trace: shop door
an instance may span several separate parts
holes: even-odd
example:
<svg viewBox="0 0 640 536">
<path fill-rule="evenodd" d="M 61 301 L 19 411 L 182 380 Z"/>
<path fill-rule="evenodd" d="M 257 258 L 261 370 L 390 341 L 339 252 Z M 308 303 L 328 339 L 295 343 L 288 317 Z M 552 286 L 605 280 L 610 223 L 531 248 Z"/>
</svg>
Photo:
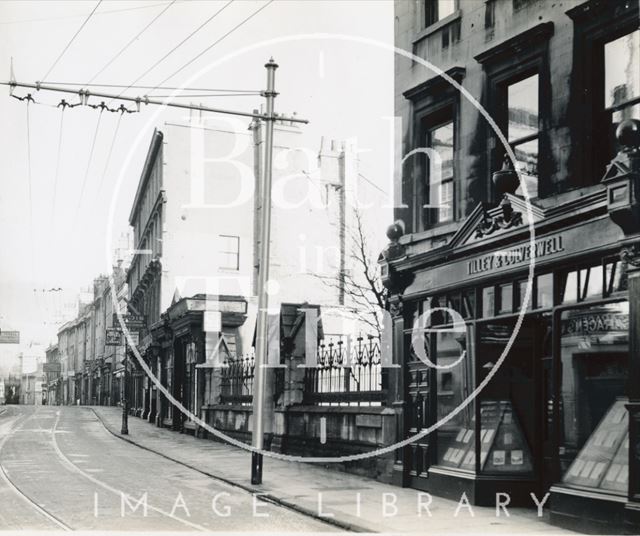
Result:
<svg viewBox="0 0 640 536">
<path fill-rule="evenodd" d="M 431 402 L 432 394 L 430 387 L 432 383 L 433 371 L 430 367 L 417 357 L 414 352 L 410 350 L 406 370 L 407 375 L 406 380 L 407 389 L 406 400 L 406 430 L 408 436 L 414 436 L 428 426 L 432 421 L 431 411 L 433 406 Z M 410 486 L 419 489 L 425 489 L 427 474 L 430 464 L 430 434 L 407 446 L 405 465 L 405 470 L 408 477 Z"/>
</svg>

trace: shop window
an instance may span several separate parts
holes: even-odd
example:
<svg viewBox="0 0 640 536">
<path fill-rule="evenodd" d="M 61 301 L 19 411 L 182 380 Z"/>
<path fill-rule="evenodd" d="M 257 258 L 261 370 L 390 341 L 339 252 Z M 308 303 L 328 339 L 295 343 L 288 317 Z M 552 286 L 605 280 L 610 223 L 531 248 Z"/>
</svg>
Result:
<svg viewBox="0 0 640 536">
<path fill-rule="evenodd" d="M 453 293 L 447 296 L 447 307 L 458 313 L 463 316 L 461 296 L 459 293 Z"/>
<path fill-rule="evenodd" d="M 454 124 L 452 120 L 426 130 L 425 141 L 425 147 L 433 151 L 428 154 L 427 177 L 426 186 L 428 203 L 424 207 L 429 209 L 431 223 L 440 223 L 452 221 L 454 216 Z"/>
<path fill-rule="evenodd" d="M 494 374 L 480 396 L 480 471 L 486 474 L 502 474 L 518 475 L 533 472 L 533 459 L 531 446 L 535 435 L 537 416 L 534 402 L 536 394 L 533 367 L 534 360 L 532 356 L 535 346 L 535 332 L 532 324 L 524 323 L 521 327 L 511 349 L 500 366 L 496 371 L 497 364 L 515 328 L 515 319 L 486 323 L 478 327 L 478 384 L 490 374 Z"/>
<path fill-rule="evenodd" d="M 476 314 L 476 293 L 475 289 L 469 289 L 462 292 L 462 301 L 463 309 L 462 314 L 465 319 L 475 318 Z"/>
<path fill-rule="evenodd" d="M 603 293 L 603 268 L 601 264 L 596 266 L 580 270 L 581 301 L 589 298 L 602 297 Z"/>
<path fill-rule="evenodd" d="M 473 389 L 472 358 L 465 352 L 468 348 L 467 342 L 472 341 L 473 326 L 467 326 L 467 333 L 445 332 L 438 332 L 436 339 L 436 359 L 439 366 L 448 368 L 442 368 L 437 371 L 438 378 L 437 407 L 437 420 L 444 418 L 457 408 L 469 395 Z M 475 469 L 474 406 L 473 402 L 464 408 L 451 419 L 437 429 L 436 435 L 437 451 L 437 463 L 445 467 L 465 469 L 471 471 Z"/>
<path fill-rule="evenodd" d="M 566 304 L 580 302 L 588 299 L 604 297 L 604 272 L 602 264 L 597 265 L 567 272 L 560 275 L 560 281 L 562 292 L 560 298 L 560 302 Z"/>
<path fill-rule="evenodd" d="M 569 303 L 574 303 L 578 301 L 578 271 L 572 271 L 562 275 L 561 279 L 562 295 L 561 294 L 560 302 L 564 304 Z"/>
<path fill-rule="evenodd" d="M 498 313 L 501 314 L 509 313 L 513 312 L 513 285 L 511 283 L 498 286 Z"/>
<path fill-rule="evenodd" d="M 425 0 L 425 26 L 429 26 L 455 13 L 458 7 L 458 0 Z"/>
<path fill-rule="evenodd" d="M 535 290 L 535 307 L 537 308 L 544 309 L 553 307 L 554 303 L 553 298 L 554 298 L 553 273 L 548 273 L 537 276 Z"/>
<path fill-rule="evenodd" d="M 615 130 L 620 122 L 627 119 L 640 119 L 640 28 L 606 43 L 604 47 L 604 97 L 605 111 L 610 119 L 610 129 L 612 152 L 616 152 L 615 141 Z"/>
<path fill-rule="evenodd" d="M 493 286 L 482 288 L 482 315 L 484 318 L 493 317 L 495 314 L 495 290 Z"/>
<path fill-rule="evenodd" d="M 605 262 L 605 295 L 607 296 L 618 291 L 623 290 L 622 285 L 623 280 L 622 275 L 622 268 L 619 261 L 616 259 Z"/>
<path fill-rule="evenodd" d="M 236 271 L 239 270 L 239 236 L 219 235 L 219 268 L 226 270 L 232 270 Z"/>
<path fill-rule="evenodd" d="M 528 280 L 523 280 L 516 282 L 516 290 L 517 292 L 515 298 L 516 309 L 521 310 L 524 305 L 526 294 Z M 533 308 L 534 297 L 533 288 L 536 287 L 532 287 L 532 292 L 530 298 L 527 308 L 528 311 Z"/>
<path fill-rule="evenodd" d="M 619 427 L 623 415 L 615 415 L 610 426 L 598 426 L 616 403 L 617 398 L 624 396 L 628 369 L 629 348 L 628 344 L 629 310 L 628 301 L 576 308 L 562 312 L 560 316 L 560 372 L 561 433 L 559 451 L 564 480 L 585 485 L 599 486 L 606 474 L 604 465 L 596 469 L 595 457 L 604 462 L 611 462 L 621 447 L 626 426 Z"/>
</svg>

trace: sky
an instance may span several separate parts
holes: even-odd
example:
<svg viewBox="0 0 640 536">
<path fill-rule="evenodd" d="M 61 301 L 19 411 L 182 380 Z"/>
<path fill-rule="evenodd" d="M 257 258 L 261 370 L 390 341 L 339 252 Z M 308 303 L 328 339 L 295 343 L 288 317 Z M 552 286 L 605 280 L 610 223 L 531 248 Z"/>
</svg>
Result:
<svg viewBox="0 0 640 536">
<path fill-rule="evenodd" d="M 265 62 L 272 56 L 278 64 L 276 111 L 288 115 L 294 112 L 311 122 L 305 129 L 304 145 L 317 151 L 321 136 L 331 139 L 358 139 L 362 178 L 383 192 L 391 191 L 391 117 L 393 113 L 393 53 L 383 47 L 393 44 L 393 2 L 384 0 L 329 1 L 276 0 L 194 1 L 138 1 L 86 1 L 2 1 L 0 9 L 0 80 L 9 81 L 12 63 L 15 79 L 25 83 L 46 82 L 80 88 L 91 81 L 98 84 L 182 86 L 257 91 L 265 89 Z M 0 86 L 0 234 L 2 241 L 0 260 L 0 329 L 21 331 L 21 345 L 0 345 L 0 373 L 20 350 L 27 353 L 31 344 L 45 345 L 54 340 L 61 321 L 69 314 L 80 290 L 88 288 L 97 275 L 108 272 L 111 261 L 105 252 L 126 246 L 121 236 L 129 229 L 127 220 L 153 128 L 170 119 L 184 119 L 188 112 L 142 106 L 140 113 L 119 115 L 82 106 L 62 110 L 58 105 L 63 98 L 70 103 L 79 102 L 79 96 L 15 88 L 14 95 L 20 97 L 31 91 L 38 103 L 28 105 L 10 96 L 7 86 Z M 263 100 L 259 95 L 179 98 L 179 102 L 200 102 L 208 106 L 247 111 L 259 108 Z M 381 238 L 391 216 L 389 209 L 376 219 L 372 234 Z M 125 96 L 170 95 L 170 91 L 129 88 Z M 264 6 L 260 12 L 234 30 L 235 26 Z M 118 94 L 122 89 L 104 87 L 102 91 Z M 120 175 L 124 178 L 116 196 L 116 183 Z M 181 69 L 210 45 L 211 49 Z M 365 43 L 361 39 L 375 40 L 382 46 Z M 112 222 L 109 217 L 111 203 L 115 208 Z"/>
</svg>

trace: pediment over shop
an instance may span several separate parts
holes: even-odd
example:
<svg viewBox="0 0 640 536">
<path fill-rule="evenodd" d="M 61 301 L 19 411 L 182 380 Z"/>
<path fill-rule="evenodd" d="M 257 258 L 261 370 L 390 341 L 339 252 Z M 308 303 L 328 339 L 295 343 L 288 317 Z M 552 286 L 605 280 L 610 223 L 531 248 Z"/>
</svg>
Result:
<svg viewBox="0 0 640 536">
<path fill-rule="evenodd" d="M 505 194 L 500 204 L 494 207 L 490 207 L 484 203 L 480 203 L 467 218 L 452 238 L 449 245 L 454 248 L 472 243 L 476 243 L 493 238 L 517 228 L 528 226 L 531 220 L 535 224 L 545 218 L 544 210 L 533 203 L 515 195 Z"/>
</svg>

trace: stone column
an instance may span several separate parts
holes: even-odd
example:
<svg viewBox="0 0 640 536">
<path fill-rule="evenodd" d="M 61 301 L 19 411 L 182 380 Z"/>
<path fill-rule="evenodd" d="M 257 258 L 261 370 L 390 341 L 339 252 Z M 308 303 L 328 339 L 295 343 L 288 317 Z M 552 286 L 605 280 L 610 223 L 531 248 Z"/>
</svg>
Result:
<svg viewBox="0 0 640 536">
<path fill-rule="evenodd" d="M 405 386 L 404 326 L 405 328 L 403 304 L 399 296 L 390 301 L 390 312 L 392 317 L 393 341 L 393 364 L 399 364 L 400 368 L 390 368 L 386 370 L 387 405 L 394 410 L 396 415 L 395 442 L 403 440 L 406 436 L 405 413 L 406 415 Z M 406 473 L 404 469 L 404 465 L 407 448 L 400 448 L 395 450 L 395 456 L 393 466 L 392 482 L 397 485 L 402 486 L 406 485 Z"/>
</svg>

